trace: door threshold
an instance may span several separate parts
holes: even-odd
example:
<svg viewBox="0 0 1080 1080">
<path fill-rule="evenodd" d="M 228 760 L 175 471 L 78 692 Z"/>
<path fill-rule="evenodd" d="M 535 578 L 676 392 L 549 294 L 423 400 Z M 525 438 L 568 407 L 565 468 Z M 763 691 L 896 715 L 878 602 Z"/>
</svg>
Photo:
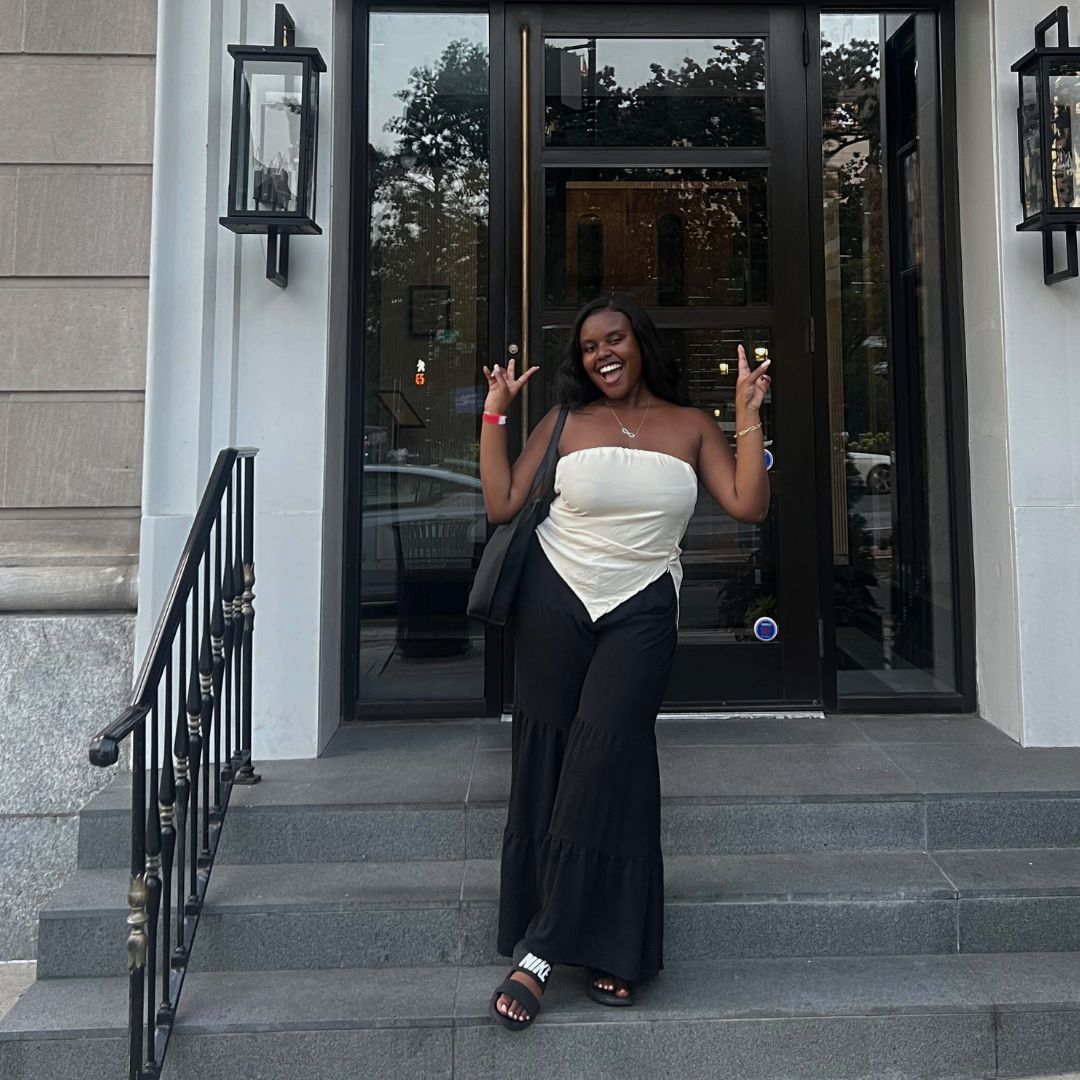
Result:
<svg viewBox="0 0 1080 1080">
<path fill-rule="evenodd" d="M 661 711 L 658 715 L 658 720 L 725 720 L 750 719 L 826 719 L 826 714 L 822 709 L 788 711 L 776 710 L 697 711 L 693 712 L 677 712 Z M 501 722 L 508 723 L 512 721 L 512 713 L 503 713 L 500 717 Z"/>
<path fill-rule="evenodd" d="M 689 712 L 661 711 L 657 717 L 661 720 L 722 720 L 745 719 L 825 719 L 825 713 L 819 709 L 801 710 L 744 709 L 725 711 L 695 711 Z"/>
</svg>

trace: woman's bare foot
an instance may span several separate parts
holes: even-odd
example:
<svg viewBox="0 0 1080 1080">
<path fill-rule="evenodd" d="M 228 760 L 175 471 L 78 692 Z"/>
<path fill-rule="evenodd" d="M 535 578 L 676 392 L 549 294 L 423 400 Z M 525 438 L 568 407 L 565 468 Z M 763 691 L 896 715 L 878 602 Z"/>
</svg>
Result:
<svg viewBox="0 0 1080 1080">
<path fill-rule="evenodd" d="M 529 1020 L 529 1013 L 524 1007 L 505 994 L 501 994 L 497 999 L 496 1008 L 503 1015 L 515 1020 L 524 1021 Z M 544 992 L 544 985 L 527 971 L 520 969 L 512 973 L 511 978 L 521 983 L 540 1000 Z"/>
<path fill-rule="evenodd" d="M 629 997 L 631 991 L 627 981 L 614 976 L 598 973 L 594 979 L 593 984 L 596 988 L 608 993 L 612 993 L 621 998 Z"/>
</svg>

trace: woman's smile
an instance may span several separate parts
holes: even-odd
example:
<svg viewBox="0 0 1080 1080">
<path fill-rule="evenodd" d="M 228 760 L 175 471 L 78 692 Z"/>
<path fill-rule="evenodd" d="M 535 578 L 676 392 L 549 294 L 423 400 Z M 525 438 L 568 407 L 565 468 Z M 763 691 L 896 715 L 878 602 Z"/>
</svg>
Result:
<svg viewBox="0 0 1080 1080">
<path fill-rule="evenodd" d="M 624 365 L 622 361 L 618 360 L 610 360 L 601 365 L 598 370 L 599 375 L 605 384 L 611 384 L 617 382 L 623 373 Z"/>
</svg>

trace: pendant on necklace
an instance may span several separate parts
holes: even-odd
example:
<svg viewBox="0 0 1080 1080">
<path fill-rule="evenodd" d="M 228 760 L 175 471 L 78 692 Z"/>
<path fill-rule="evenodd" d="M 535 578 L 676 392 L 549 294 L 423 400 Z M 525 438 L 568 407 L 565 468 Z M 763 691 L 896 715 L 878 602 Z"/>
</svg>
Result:
<svg viewBox="0 0 1080 1080">
<path fill-rule="evenodd" d="M 621 427 L 621 432 L 631 439 L 636 438 L 636 432 L 631 432 L 625 427 Z"/>
</svg>

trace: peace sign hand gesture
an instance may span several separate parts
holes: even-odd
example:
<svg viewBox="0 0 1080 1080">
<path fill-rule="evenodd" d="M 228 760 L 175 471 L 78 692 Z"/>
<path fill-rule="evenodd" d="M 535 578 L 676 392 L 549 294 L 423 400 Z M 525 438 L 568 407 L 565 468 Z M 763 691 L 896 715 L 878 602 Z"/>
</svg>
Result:
<svg viewBox="0 0 1080 1080">
<path fill-rule="evenodd" d="M 512 357 L 505 368 L 495 363 L 493 370 L 484 365 L 483 372 L 488 382 L 488 390 L 484 407 L 485 411 L 504 414 L 508 411 L 510 404 L 525 384 L 539 369 L 538 365 L 529 368 L 519 377 L 515 377 L 516 360 Z"/>
<path fill-rule="evenodd" d="M 766 373 L 772 359 L 767 359 L 752 371 L 741 343 L 738 347 L 738 375 L 735 394 L 736 409 L 741 407 L 748 412 L 758 413 L 771 384 L 771 376 Z"/>
</svg>

